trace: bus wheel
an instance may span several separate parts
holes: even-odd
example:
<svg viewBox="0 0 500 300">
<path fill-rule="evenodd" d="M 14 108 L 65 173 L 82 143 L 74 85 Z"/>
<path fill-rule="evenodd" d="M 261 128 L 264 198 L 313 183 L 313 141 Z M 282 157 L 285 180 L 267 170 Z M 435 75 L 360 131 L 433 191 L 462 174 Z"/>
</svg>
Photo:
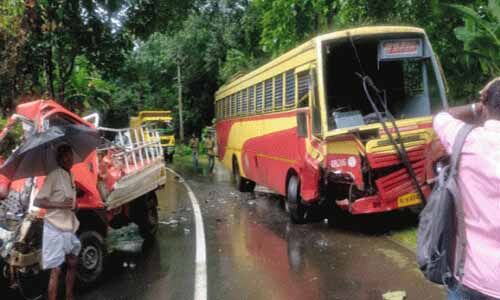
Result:
<svg viewBox="0 0 500 300">
<path fill-rule="evenodd" d="M 300 182 L 299 178 L 295 175 L 294 175 L 289 178 L 287 189 L 287 197 L 285 205 L 286 209 L 289 214 L 291 221 L 296 224 L 302 224 L 306 222 L 307 209 L 304 205 L 301 200 L 300 191 Z"/>
<path fill-rule="evenodd" d="M 77 277 L 83 286 L 90 286 L 98 280 L 102 274 L 104 266 L 105 250 L 103 237 L 97 231 L 86 231 L 81 233 L 79 237 L 81 244 L 81 250 L 79 255 L 77 271 Z"/>
<path fill-rule="evenodd" d="M 254 190 L 255 186 L 255 182 L 241 176 L 240 173 L 238 164 L 236 160 L 233 163 L 233 178 L 236 188 L 241 192 L 251 192 Z"/>
</svg>

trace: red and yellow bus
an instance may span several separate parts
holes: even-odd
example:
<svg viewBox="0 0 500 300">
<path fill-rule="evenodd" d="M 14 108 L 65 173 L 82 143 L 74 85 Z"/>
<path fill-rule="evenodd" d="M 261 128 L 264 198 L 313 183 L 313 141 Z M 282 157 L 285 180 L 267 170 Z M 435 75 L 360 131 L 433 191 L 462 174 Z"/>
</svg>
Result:
<svg viewBox="0 0 500 300">
<path fill-rule="evenodd" d="M 353 214 L 379 213 L 422 204 L 422 198 L 430 192 L 430 182 L 434 175 L 434 164 L 442 153 L 432 129 L 432 112 L 447 106 L 445 83 L 438 60 L 424 31 L 419 28 L 395 26 L 371 26 L 338 31 L 316 37 L 246 75 L 235 78 L 220 88 L 215 94 L 216 128 L 219 160 L 233 173 L 239 191 L 251 191 L 256 183 L 267 187 L 286 197 L 285 205 L 293 222 L 304 223 L 310 206 L 332 202 Z"/>
</svg>

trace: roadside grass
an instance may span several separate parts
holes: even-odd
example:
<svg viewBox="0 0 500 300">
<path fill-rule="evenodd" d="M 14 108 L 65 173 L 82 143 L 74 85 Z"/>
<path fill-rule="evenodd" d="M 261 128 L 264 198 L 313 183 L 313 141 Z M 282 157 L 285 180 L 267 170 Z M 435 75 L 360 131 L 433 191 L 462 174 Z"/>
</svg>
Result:
<svg viewBox="0 0 500 300">
<path fill-rule="evenodd" d="M 415 227 L 409 227 L 411 228 L 407 228 L 395 230 L 391 231 L 391 239 L 392 239 L 406 247 L 414 251 L 416 251 L 416 234 L 417 228 Z"/>
<path fill-rule="evenodd" d="M 174 169 L 184 171 L 190 172 L 194 172 L 192 162 L 191 149 L 184 145 L 177 145 L 175 154 L 173 160 L 173 165 Z M 197 173 L 204 174 L 208 171 L 208 158 L 206 154 L 201 153 L 198 157 L 198 165 L 199 169 Z"/>
</svg>

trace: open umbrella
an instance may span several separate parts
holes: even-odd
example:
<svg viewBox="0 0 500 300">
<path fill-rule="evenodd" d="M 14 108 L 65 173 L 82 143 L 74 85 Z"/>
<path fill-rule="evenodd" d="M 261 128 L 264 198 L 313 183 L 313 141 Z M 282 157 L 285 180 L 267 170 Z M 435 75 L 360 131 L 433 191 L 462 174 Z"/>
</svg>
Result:
<svg viewBox="0 0 500 300">
<path fill-rule="evenodd" d="M 67 144 L 73 149 L 74 155 L 74 164 L 84 161 L 91 152 L 95 150 L 99 142 L 99 137 L 98 133 L 95 129 L 80 125 L 66 125 L 64 126 L 54 126 L 42 132 L 36 133 L 29 137 L 5 162 L 0 168 L 0 174 L 4 175 L 12 180 L 23 178 L 46 175 L 59 166 L 55 159 L 57 147 L 62 144 Z"/>
</svg>

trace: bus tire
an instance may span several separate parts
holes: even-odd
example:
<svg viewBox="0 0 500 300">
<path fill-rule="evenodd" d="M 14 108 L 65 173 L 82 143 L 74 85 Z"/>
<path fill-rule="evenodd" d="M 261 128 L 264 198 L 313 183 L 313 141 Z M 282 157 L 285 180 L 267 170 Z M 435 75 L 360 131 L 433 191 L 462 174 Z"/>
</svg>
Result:
<svg viewBox="0 0 500 300">
<path fill-rule="evenodd" d="M 96 283 L 103 273 L 105 256 L 106 256 L 106 250 L 103 237 L 97 231 L 85 231 L 80 234 L 79 238 L 81 243 L 81 250 L 78 258 L 77 273 L 77 277 L 81 285 L 85 287 L 89 287 Z"/>
<path fill-rule="evenodd" d="M 239 167 L 237 162 L 236 159 L 233 162 L 233 179 L 236 187 L 238 191 L 243 192 L 251 192 L 254 190 L 255 186 L 255 182 L 248 179 L 240 175 Z"/>
<path fill-rule="evenodd" d="M 290 217 L 291 222 L 297 224 L 304 224 L 306 221 L 307 209 L 302 202 L 300 194 L 300 180 L 297 175 L 293 175 L 288 179 L 287 192 L 287 196 L 285 205 Z"/>
</svg>

